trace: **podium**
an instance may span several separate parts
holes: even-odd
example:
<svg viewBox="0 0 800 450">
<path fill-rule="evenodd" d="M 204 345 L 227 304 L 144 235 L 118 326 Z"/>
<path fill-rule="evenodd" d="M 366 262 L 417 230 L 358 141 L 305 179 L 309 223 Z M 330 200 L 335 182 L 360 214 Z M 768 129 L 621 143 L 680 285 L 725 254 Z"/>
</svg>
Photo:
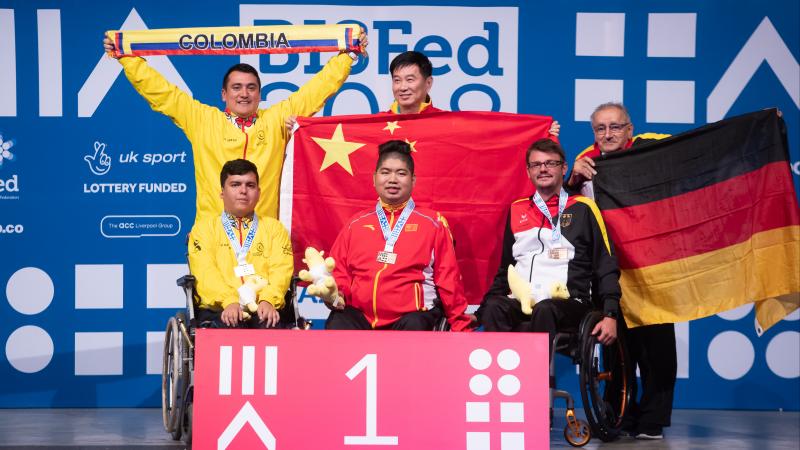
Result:
<svg viewBox="0 0 800 450">
<path fill-rule="evenodd" d="M 548 383 L 548 335 L 536 333 L 459 333 L 392 331 L 217 330 L 199 329 L 196 334 L 193 445 L 194 449 L 414 449 L 500 450 L 549 448 Z"/>
</svg>

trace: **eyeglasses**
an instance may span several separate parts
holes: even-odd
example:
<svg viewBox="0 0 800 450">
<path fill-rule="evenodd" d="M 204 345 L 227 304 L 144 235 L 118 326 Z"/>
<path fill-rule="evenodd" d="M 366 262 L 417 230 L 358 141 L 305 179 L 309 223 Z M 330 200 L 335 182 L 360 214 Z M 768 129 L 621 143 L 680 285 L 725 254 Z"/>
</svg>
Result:
<svg viewBox="0 0 800 450">
<path fill-rule="evenodd" d="M 542 167 L 553 168 L 560 167 L 563 163 L 563 161 L 549 160 L 542 162 L 529 162 L 526 166 L 530 169 L 538 169 Z"/>
<path fill-rule="evenodd" d="M 600 125 L 594 128 L 595 135 L 602 135 L 606 133 L 606 130 L 610 131 L 613 134 L 618 134 L 622 132 L 630 123 L 618 124 L 612 123 L 607 127 L 604 125 Z"/>
</svg>

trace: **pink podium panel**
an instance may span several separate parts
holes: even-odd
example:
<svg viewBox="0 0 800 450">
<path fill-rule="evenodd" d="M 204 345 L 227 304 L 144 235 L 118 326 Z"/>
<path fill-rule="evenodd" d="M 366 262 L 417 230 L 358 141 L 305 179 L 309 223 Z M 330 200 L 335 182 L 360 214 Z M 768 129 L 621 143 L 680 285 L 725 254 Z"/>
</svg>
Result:
<svg viewBox="0 0 800 450">
<path fill-rule="evenodd" d="M 368 331 L 201 330 L 197 330 L 193 438 L 195 449 L 266 449 L 270 450 L 313 449 L 431 449 L 500 450 L 549 448 L 547 335 L 535 333 L 467 333 Z"/>
</svg>

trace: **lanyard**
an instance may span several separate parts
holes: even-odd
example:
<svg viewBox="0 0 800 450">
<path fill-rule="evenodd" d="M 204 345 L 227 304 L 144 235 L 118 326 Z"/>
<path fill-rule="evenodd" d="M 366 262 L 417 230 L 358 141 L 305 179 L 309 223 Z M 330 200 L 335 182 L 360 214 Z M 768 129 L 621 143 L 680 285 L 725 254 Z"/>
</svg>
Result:
<svg viewBox="0 0 800 450">
<path fill-rule="evenodd" d="M 384 250 L 386 252 L 392 253 L 395 244 L 399 237 L 408 218 L 415 207 L 414 199 L 410 199 L 391 231 L 389 229 L 389 223 L 380 201 L 376 205 L 376 212 L 383 235 L 386 242 Z"/>
<path fill-rule="evenodd" d="M 240 245 L 233 231 L 233 221 L 223 212 L 221 216 L 223 228 L 230 242 L 238 263 L 239 264 L 245 264 L 246 262 L 245 258 L 253 242 L 258 225 L 258 217 L 254 213 L 253 219 L 245 239 L 243 245 Z"/>
<path fill-rule="evenodd" d="M 551 240 L 554 248 L 560 247 L 561 234 L 560 225 L 560 218 L 566 206 L 568 195 L 566 191 L 562 188 L 559 194 L 558 212 L 555 223 L 546 204 L 537 191 L 534 195 L 533 199 L 535 204 L 542 213 L 551 223 L 553 230 Z"/>
</svg>

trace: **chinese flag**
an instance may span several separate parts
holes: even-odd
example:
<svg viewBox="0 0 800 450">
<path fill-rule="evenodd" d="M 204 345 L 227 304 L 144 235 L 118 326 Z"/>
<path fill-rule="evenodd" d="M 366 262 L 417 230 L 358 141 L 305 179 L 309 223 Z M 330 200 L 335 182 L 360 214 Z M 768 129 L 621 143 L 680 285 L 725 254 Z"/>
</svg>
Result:
<svg viewBox="0 0 800 450">
<path fill-rule="evenodd" d="M 416 183 L 412 196 L 417 204 L 440 212 L 447 220 L 453 235 L 467 298 L 470 303 L 479 303 L 499 264 L 502 235 L 510 202 L 533 192 L 526 174 L 525 153 L 529 145 L 539 138 L 546 137 L 553 118 L 541 116 L 486 112 L 437 112 L 411 115 L 378 114 L 308 118 L 298 118 L 299 128 L 294 134 L 293 169 L 284 176 L 292 176 L 292 194 L 283 196 L 284 203 L 291 199 L 291 231 L 296 267 L 303 268 L 302 254 L 307 245 L 328 251 L 347 219 L 360 210 L 374 208 L 378 197 L 373 184 L 378 145 L 389 140 L 402 140 L 410 143 L 414 151 Z"/>
<path fill-rule="evenodd" d="M 615 243 L 621 271 L 622 305 L 629 326 L 686 321 L 711 315 L 756 301 L 757 333 L 761 333 L 800 305 L 800 213 L 790 171 L 785 125 L 773 109 L 731 118 L 598 160 L 594 186 L 596 199 Z"/>
</svg>

